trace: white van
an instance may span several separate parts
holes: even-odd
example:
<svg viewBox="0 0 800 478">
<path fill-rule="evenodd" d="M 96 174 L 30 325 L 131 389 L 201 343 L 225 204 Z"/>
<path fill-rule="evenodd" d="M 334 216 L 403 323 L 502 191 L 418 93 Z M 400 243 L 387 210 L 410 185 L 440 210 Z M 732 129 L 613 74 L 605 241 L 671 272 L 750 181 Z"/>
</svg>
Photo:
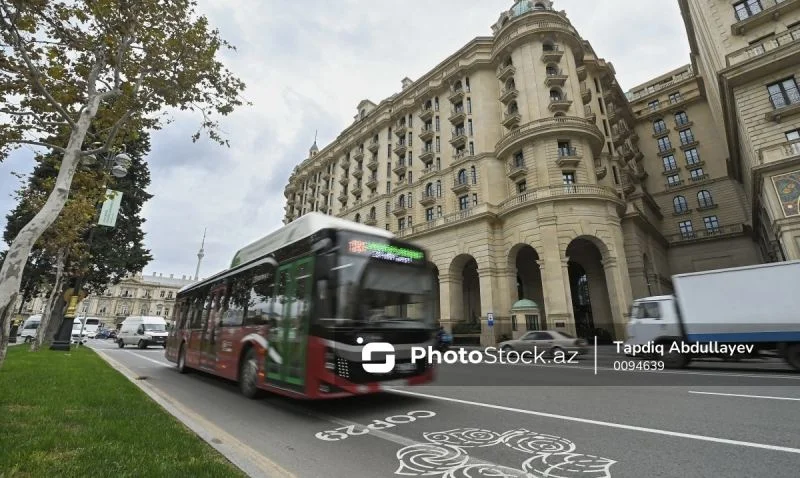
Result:
<svg viewBox="0 0 800 478">
<path fill-rule="evenodd" d="M 18 333 L 19 337 L 23 340 L 28 341 L 35 339 L 38 329 L 41 323 L 42 317 L 41 315 L 33 315 L 24 321 L 24 322 Z"/>
<path fill-rule="evenodd" d="M 136 345 L 141 349 L 147 348 L 150 345 L 159 345 L 166 348 L 166 340 L 168 334 L 166 330 L 166 322 L 164 318 L 156 316 L 130 316 L 123 321 L 118 335 L 117 342 L 120 348 L 130 345 Z"/>
</svg>

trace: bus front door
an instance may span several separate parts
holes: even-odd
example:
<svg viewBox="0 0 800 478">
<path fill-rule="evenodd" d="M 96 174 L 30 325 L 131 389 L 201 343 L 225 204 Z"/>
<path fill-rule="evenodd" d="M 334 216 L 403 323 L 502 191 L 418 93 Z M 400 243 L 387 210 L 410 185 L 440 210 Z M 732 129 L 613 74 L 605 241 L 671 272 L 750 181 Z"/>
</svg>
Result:
<svg viewBox="0 0 800 478">
<path fill-rule="evenodd" d="M 303 390 L 305 384 L 306 364 L 306 354 L 311 304 L 313 257 L 306 257 L 279 267 L 276 282 L 276 298 L 283 306 L 275 309 L 276 320 L 269 333 L 269 350 L 267 356 L 267 379 L 270 384 L 284 388 Z"/>
</svg>

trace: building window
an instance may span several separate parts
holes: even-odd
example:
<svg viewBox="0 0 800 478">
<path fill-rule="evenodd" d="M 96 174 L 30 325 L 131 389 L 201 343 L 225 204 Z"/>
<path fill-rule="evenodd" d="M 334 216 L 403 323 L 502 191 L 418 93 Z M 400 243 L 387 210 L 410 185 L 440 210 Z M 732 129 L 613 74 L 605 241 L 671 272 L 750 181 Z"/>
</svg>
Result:
<svg viewBox="0 0 800 478">
<path fill-rule="evenodd" d="M 391 181 L 387 181 L 386 186 L 386 193 L 389 194 L 391 193 Z"/>
<path fill-rule="evenodd" d="M 667 185 L 671 187 L 676 186 L 681 184 L 681 182 L 680 178 L 678 174 L 674 174 L 667 177 Z"/>
<path fill-rule="evenodd" d="M 687 129 L 679 132 L 679 134 L 680 140 L 682 145 L 684 145 L 694 142 L 695 140 L 692 132 L 691 129 Z"/>
<path fill-rule="evenodd" d="M 655 134 L 661 134 L 667 131 L 667 128 L 665 123 L 664 120 L 659 118 L 653 122 L 653 129 Z"/>
<path fill-rule="evenodd" d="M 398 229 L 401 230 L 405 229 L 405 218 L 399 218 L 398 221 Z"/>
<path fill-rule="evenodd" d="M 438 135 L 435 140 L 436 149 L 436 153 L 440 153 L 441 151 L 441 143 L 440 138 Z M 437 130 L 438 132 L 438 129 Z"/>
<path fill-rule="evenodd" d="M 359 223 L 361 222 L 361 217 L 360 213 L 356 213 L 354 220 L 354 222 Z"/>
<path fill-rule="evenodd" d="M 704 218 L 704 223 L 707 233 L 719 233 L 719 221 L 717 216 L 709 216 Z"/>
<path fill-rule="evenodd" d="M 672 149 L 671 142 L 669 138 L 670 137 L 662 137 L 657 140 L 659 152 L 664 152 L 669 150 Z"/>
<path fill-rule="evenodd" d="M 703 170 L 703 168 L 697 168 L 690 171 L 690 179 L 693 181 L 699 181 L 703 179 L 705 179 L 706 176 Z"/>
<path fill-rule="evenodd" d="M 557 143 L 558 147 L 558 153 L 559 157 L 570 156 L 576 155 L 575 148 L 571 147 L 570 142 L 566 141 L 560 141 Z"/>
<path fill-rule="evenodd" d="M 800 140 L 800 129 L 797 129 L 786 132 L 785 135 L 787 141 L 795 141 Z"/>
<path fill-rule="evenodd" d="M 469 142 L 469 155 L 471 156 L 475 154 L 474 144 L 473 142 Z M 471 129 L 471 125 L 470 123 L 470 127 Z"/>
<path fill-rule="evenodd" d="M 425 213 L 426 221 L 432 221 L 434 218 L 434 208 L 432 207 L 425 209 Z"/>
<path fill-rule="evenodd" d="M 767 87 L 773 107 L 776 109 L 784 107 L 793 104 L 800 103 L 800 94 L 794 77 L 792 77 L 766 86 Z"/>
<path fill-rule="evenodd" d="M 676 92 L 669 95 L 669 103 L 672 104 L 680 102 L 682 98 L 680 92 Z"/>
<path fill-rule="evenodd" d="M 390 230 L 390 226 L 387 222 L 385 225 L 385 229 L 388 231 Z"/>
<path fill-rule="evenodd" d="M 166 293 L 166 292 L 162 290 L 161 292 L 160 290 L 160 298 L 164 298 Z M 128 291 L 126 289 L 125 294 L 127 296 Z"/>
<path fill-rule="evenodd" d="M 575 173 L 573 172 L 563 172 L 562 175 L 562 181 L 564 185 L 570 185 L 575 184 Z"/>
<path fill-rule="evenodd" d="M 386 202 L 385 205 L 385 212 L 387 215 L 390 214 L 391 210 L 391 206 L 390 202 Z"/>
<path fill-rule="evenodd" d="M 466 169 L 462 169 L 458 171 L 457 176 L 457 184 L 460 185 L 467 184 L 468 182 Z"/>
<path fill-rule="evenodd" d="M 739 2 L 733 5 L 736 17 L 738 21 L 741 21 L 761 12 L 763 9 L 761 5 L 760 0 L 744 0 L 746 1 Z"/>
<path fill-rule="evenodd" d="M 475 207 L 478 203 L 478 195 L 477 193 L 473 193 L 472 196 L 472 203 Z"/>
<path fill-rule="evenodd" d="M 520 194 L 525 192 L 526 190 L 526 182 L 527 181 L 523 180 L 519 182 L 518 182 L 516 186 L 517 186 L 517 192 L 520 193 Z"/>
<path fill-rule="evenodd" d="M 684 239 L 689 239 L 694 237 L 692 222 L 691 220 L 688 220 L 679 222 L 679 231 L 681 235 Z"/>
<path fill-rule="evenodd" d="M 673 198 L 673 202 L 674 210 L 676 214 L 680 214 L 688 211 L 688 204 L 686 199 L 684 196 L 678 195 Z"/>
<path fill-rule="evenodd" d="M 708 208 L 714 206 L 714 202 L 711 193 L 707 190 L 702 190 L 697 193 L 698 204 L 700 208 Z"/>
<path fill-rule="evenodd" d="M 470 167 L 470 175 L 472 180 L 472 184 L 477 184 L 477 171 L 475 166 L 474 165 Z"/>
<path fill-rule="evenodd" d="M 464 210 L 468 209 L 469 205 L 469 197 L 466 195 L 458 197 L 459 210 Z"/>
<path fill-rule="evenodd" d="M 614 179 L 614 182 L 617 186 L 619 183 L 619 178 L 618 171 L 616 167 L 617 166 L 612 166 L 612 170 Z"/>
<path fill-rule="evenodd" d="M 675 113 L 674 117 L 675 119 L 676 125 L 680 126 L 685 125 L 689 123 L 688 115 L 683 111 L 682 111 Z"/>
<path fill-rule="evenodd" d="M 437 217 L 442 217 L 443 213 L 442 208 L 442 206 L 437 206 L 437 214 L 436 212 Z"/>
<path fill-rule="evenodd" d="M 655 111 L 659 109 L 660 104 L 658 99 L 651 101 L 648 103 L 648 107 L 651 111 Z"/>
<path fill-rule="evenodd" d="M 440 131 L 440 120 L 439 116 L 436 116 L 435 119 L 435 131 L 438 132 Z"/>
<path fill-rule="evenodd" d="M 699 157 L 699 155 L 695 147 L 690 149 L 685 151 L 686 161 L 687 165 L 692 165 L 697 164 L 700 162 Z"/>
<path fill-rule="evenodd" d="M 662 158 L 663 166 L 665 171 L 672 171 L 677 169 L 677 165 L 675 159 L 673 155 L 669 155 Z"/>
<path fill-rule="evenodd" d="M 410 229 L 412 226 L 413 218 L 412 216 L 408 216 L 407 219 L 407 225 Z"/>
<path fill-rule="evenodd" d="M 467 98 L 467 113 L 470 114 L 472 113 L 472 107 L 471 98 Z"/>
</svg>

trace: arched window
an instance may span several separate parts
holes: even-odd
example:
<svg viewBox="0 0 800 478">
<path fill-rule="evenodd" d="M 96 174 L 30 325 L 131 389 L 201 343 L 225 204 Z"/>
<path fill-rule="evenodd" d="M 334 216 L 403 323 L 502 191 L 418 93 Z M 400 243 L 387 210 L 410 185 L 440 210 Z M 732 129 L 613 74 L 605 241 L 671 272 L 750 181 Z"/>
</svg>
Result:
<svg viewBox="0 0 800 478">
<path fill-rule="evenodd" d="M 427 183 L 425 187 L 425 196 L 426 196 L 430 197 L 434 195 L 434 190 L 433 183 Z"/>
<path fill-rule="evenodd" d="M 473 164 L 470 169 L 470 173 L 472 180 L 472 184 L 476 184 L 477 182 L 477 175 L 476 168 Z"/>
<path fill-rule="evenodd" d="M 697 198 L 699 207 L 704 208 L 710 207 L 714 205 L 713 198 L 711 194 L 708 190 L 702 190 L 697 193 Z"/>
<path fill-rule="evenodd" d="M 374 205 L 373 207 L 371 207 L 369 215 L 370 215 L 370 218 L 374 219 L 376 216 L 376 209 Z"/>
<path fill-rule="evenodd" d="M 405 207 L 405 195 L 400 195 L 398 199 L 398 206 L 401 207 Z"/>
<path fill-rule="evenodd" d="M 356 213 L 355 218 L 355 222 L 360 223 L 361 221 L 361 217 L 360 213 Z"/>
<path fill-rule="evenodd" d="M 409 192 L 407 195 L 407 199 L 406 204 L 410 207 L 412 206 L 413 202 L 412 196 L 412 192 Z"/>
<path fill-rule="evenodd" d="M 653 121 L 653 129 L 655 134 L 659 134 L 665 132 L 667 129 L 666 125 L 663 119 L 660 118 Z"/>
<path fill-rule="evenodd" d="M 688 115 L 683 111 L 680 111 L 674 114 L 676 125 L 681 126 L 689 123 Z"/>
<path fill-rule="evenodd" d="M 460 80 L 457 80 L 453 85 L 453 91 L 458 91 L 462 89 L 462 84 Z"/>
<path fill-rule="evenodd" d="M 550 90 L 550 100 L 553 101 L 561 101 L 562 97 L 561 91 L 555 88 Z"/>
<path fill-rule="evenodd" d="M 436 183 L 436 195 L 437 197 L 441 197 L 442 195 L 442 187 L 441 180 L 437 180 Z"/>
<path fill-rule="evenodd" d="M 688 204 L 686 199 L 683 195 L 678 195 L 673 198 L 673 204 L 675 213 L 679 214 L 688 211 Z"/>
<path fill-rule="evenodd" d="M 516 101 L 512 101 L 509 105 L 507 111 L 508 114 L 514 114 L 518 112 L 518 106 Z"/>
<path fill-rule="evenodd" d="M 467 173 L 465 169 L 462 169 L 458 172 L 457 179 L 458 184 L 466 184 L 467 182 Z"/>
</svg>

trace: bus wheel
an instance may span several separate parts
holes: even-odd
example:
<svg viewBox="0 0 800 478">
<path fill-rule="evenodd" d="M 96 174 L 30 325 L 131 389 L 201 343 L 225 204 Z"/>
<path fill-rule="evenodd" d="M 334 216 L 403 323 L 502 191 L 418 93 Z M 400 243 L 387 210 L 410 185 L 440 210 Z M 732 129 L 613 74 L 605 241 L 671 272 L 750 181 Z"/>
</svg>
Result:
<svg viewBox="0 0 800 478">
<path fill-rule="evenodd" d="M 186 367 L 186 355 L 185 348 L 184 344 L 181 344 L 179 351 L 178 357 L 177 366 L 179 373 L 184 374 L 188 372 L 188 367 Z"/>
<path fill-rule="evenodd" d="M 119 339 L 118 342 L 118 347 L 120 348 L 124 348 L 125 345 L 122 339 Z"/>
<path fill-rule="evenodd" d="M 257 386 L 257 380 L 258 366 L 254 349 L 250 348 L 246 353 L 240 364 L 239 377 L 239 381 L 240 389 L 243 395 L 248 398 L 253 399 L 259 397 L 259 390 Z"/>
</svg>

